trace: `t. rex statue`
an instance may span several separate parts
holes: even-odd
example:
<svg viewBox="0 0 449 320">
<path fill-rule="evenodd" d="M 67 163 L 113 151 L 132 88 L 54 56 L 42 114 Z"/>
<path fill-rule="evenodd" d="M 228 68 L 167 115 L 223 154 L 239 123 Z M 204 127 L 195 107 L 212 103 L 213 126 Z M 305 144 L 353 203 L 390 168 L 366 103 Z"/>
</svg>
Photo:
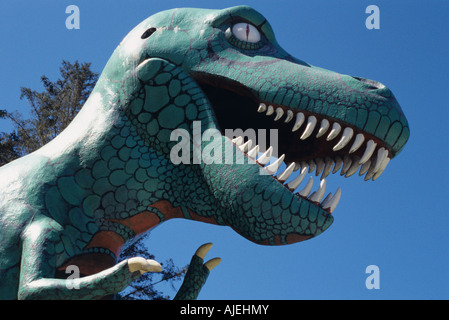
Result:
<svg viewBox="0 0 449 320">
<path fill-rule="evenodd" d="M 159 263 L 138 257 L 116 262 L 122 247 L 143 233 L 172 218 L 182 218 L 229 226 L 242 236 L 258 244 L 285 245 L 312 238 L 326 230 L 333 222 L 332 212 L 340 199 L 341 189 L 325 197 L 326 177 L 331 172 L 349 176 L 360 170 L 367 180 L 376 180 L 392 158 L 401 151 L 409 137 L 409 126 L 401 108 L 390 90 L 379 82 L 341 74 L 315 67 L 293 57 L 281 48 L 268 21 L 259 13 L 246 5 L 220 10 L 183 8 L 160 12 L 143 21 L 124 38 L 109 60 L 88 100 L 71 124 L 52 141 L 38 150 L 0 168 L 0 299 L 94 299 L 112 295 L 124 289 L 144 272 L 161 270 Z M 177 298 L 182 299 L 196 298 L 210 271 L 220 260 L 215 258 L 203 265 L 203 259 L 210 245 L 198 248 Z M 313 179 L 299 187 L 305 175 L 314 171 L 321 176 L 320 185 L 312 194 Z M 70 278 L 66 272 L 71 265 L 79 268 L 80 278 Z M 257 132 L 257 140 L 248 138 L 247 132 Z M 270 146 L 261 136 L 270 133 Z M 286 167 L 279 170 L 282 161 Z"/>
</svg>

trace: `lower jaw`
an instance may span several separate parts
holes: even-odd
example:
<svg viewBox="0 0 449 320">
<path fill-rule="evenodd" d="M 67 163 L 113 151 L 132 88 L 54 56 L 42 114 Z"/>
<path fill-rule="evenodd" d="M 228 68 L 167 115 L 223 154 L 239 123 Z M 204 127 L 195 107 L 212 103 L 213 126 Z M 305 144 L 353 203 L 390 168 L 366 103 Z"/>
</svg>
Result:
<svg viewBox="0 0 449 320">
<path fill-rule="evenodd" d="M 223 220 L 216 219 L 219 224 L 228 225 L 241 235 L 255 243 L 265 245 L 286 245 L 306 240 L 318 235 L 327 229 L 333 223 L 333 217 L 318 205 L 294 194 L 270 176 L 259 176 L 261 166 L 253 164 L 247 165 L 211 165 L 215 167 L 214 174 L 210 175 L 210 171 L 205 168 L 205 173 L 211 185 L 211 191 L 222 201 L 221 205 L 225 207 Z"/>
</svg>

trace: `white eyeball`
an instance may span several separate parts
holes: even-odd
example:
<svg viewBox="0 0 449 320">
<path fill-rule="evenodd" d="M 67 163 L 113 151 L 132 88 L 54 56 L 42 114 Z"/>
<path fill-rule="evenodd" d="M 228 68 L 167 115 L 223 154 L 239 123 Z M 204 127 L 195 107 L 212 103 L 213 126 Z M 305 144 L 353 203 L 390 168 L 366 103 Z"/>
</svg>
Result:
<svg viewBox="0 0 449 320">
<path fill-rule="evenodd" d="M 250 24 L 246 23 L 236 23 L 232 28 L 232 32 L 237 39 L 251 43 L 256 43 L 260 41 L 261 40 L 261 36 L 257 28 Z"/>
</svg>

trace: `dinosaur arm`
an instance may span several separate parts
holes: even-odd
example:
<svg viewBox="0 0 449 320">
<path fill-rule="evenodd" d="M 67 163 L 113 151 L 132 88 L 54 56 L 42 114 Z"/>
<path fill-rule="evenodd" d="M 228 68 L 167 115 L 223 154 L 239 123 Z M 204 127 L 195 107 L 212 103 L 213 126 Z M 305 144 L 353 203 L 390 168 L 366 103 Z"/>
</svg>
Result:
<svg viewBox="0 0 449 320">
<path fill-rule="evenodd" d="M 19 292 L 19 299 L 46 299 L 55 299 L 59 300 L 64 299 L 98 299 L 122 290 L 141 275 L 139 272 L 130 272 L 128 265 L 128 261 L 122 261 L 122 262 L 97 274 L 77 279 L 63 279 L 41 278 L 32 281 L 28 283 L 22 283 Z"/>
<path fill-rule="evenodd" d="M 221 262 L 221 258 L 214 258 L 203 264 L 205 255 L 210 249 L 213 244 L 209 243 L 201 246 L 192 257 L 190 264 L 182 285 L 174 299 L 175 300 L 195 300 L 198 296 L 201 289 L 205 283 L 210 273 L 210 271 L 214 268 Z"/>
<path fill-rule="evenodd" d="M 114 294 L 122 290 L 143 273 L 148 272 L 161 271 L 161 267 L 157 262 L 138 257 L 125 260 L 101 272 L 89 276 L 70 279 L 54 279 L 55 267 L 54 265 L 55 257 L 48 253 L 52 251 L 51 247 L 58 247 L 58 225 L 52 219 L 43 219 L 33 223 L 24 234 L 23 247 L 22 264 L 18 295 L 18 299 L 98 299 L 108 295 Z"/>
</svg>

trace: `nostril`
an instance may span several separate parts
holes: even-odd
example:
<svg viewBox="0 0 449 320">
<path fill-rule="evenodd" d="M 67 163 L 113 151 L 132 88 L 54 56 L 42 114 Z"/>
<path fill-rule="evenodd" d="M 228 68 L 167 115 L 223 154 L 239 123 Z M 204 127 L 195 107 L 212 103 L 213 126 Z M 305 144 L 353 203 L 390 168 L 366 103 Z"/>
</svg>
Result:
<svg viewBox="0 0 449 320">
<path fill-rule="evenodd" d="M 376 90 L 385 88 L 385 86 L 381 83 L 376 81 L 363 78 L 359 77 L 352 77 L 355 79 L 365 84 L 367 90 Z"/>
</svg>

